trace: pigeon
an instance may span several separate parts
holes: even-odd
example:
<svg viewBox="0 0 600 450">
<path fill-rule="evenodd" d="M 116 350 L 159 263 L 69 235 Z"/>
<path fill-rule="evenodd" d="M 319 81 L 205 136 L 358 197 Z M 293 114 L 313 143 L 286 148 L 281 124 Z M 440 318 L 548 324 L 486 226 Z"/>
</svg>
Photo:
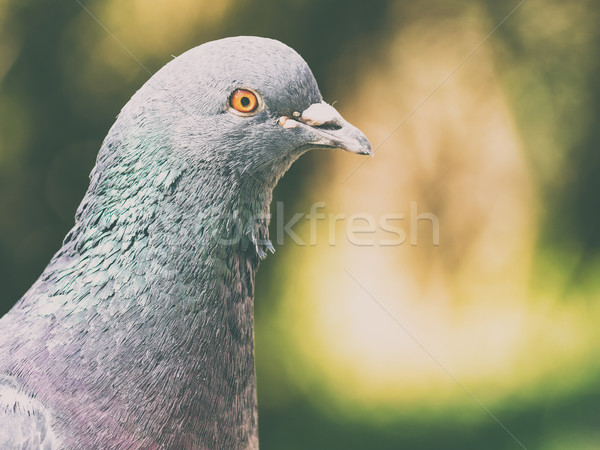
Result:
<svg viewBox="0 0 600 450">
<path fill-rule="evenodd" d="M 274 186 L 291 164 L 308 149 L 342 149 L 356 154 L 373 155 L 367 137 L 324 101 L 309 66 L 296 51 L 276 40 L 246 36 L 221 39 L 200 45 L 171 60 L 141 87 L 121 111 L 100 148 L 87 191 L 77 211 L 74 226 L 38 280 L 0 321 L 0 449 L 162 449 L 258 449 L 257 404 L 253 346 L 253 306 L 254 276 L 261 259 L 274 249 L 268 239 L 269 207 Z"/>
</svg>

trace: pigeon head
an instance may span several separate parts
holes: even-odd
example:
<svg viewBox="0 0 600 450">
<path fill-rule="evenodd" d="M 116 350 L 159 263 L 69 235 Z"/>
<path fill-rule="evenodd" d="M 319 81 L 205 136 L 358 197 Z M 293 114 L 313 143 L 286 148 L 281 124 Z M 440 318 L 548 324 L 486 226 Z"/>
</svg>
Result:
<svg viewBox="0 0 600 450">
<path fill-rule="evenodd" d="M 324 102 L 313 74 L 305 61 L 294 50 L 278 41 L 255 37 L 234 37 L 211 42 L 192 49 L 173 60 L 153 76 L 132 99 L 121 114 L 139 133 L 139 129 L 164 145 L 156 146 L 171 152 L 171 157 L 180 158 L 192 165 L 205 162 L 214 169 L 243 176 L 249 174 L 262 178 L 278 178 L 300 154 L 312 148 L 341 148 L 358 154 L 372 154 L 371 148 L 367 139 L 360 131 L 345 121 L 335 109 Z M 145 151 L 146 145 L 132 147 L 133 151 Z"/>
<path fill-rule="evenodd" d="M 208 225 L 198 217 L 212 216 L 221 211 L 249 218 L 267 215 L 273 187 L 289 167 L 302 153 L 314 148 L 339 148 L 358 154 L 373 154 L 370 145 L 363 133 L 343 119 L 333 107 L 324 102 L 310 68 L 297 52 L 277 40 L 255 37 L 233 37 L 206 43 L 190 50 L 172 60 L 147 81 L 123 108 L 100 149 L 88 192 L 77 213 L 76 235 L 81 244 L 100 237 L 98 230 L 126 230 L 126 234 L 146 234 L 149 225 L 166 231 L 174 222 L 189 227 L 193 223 L 204 230 Z M 252 243 L 267 235 L 265 225 L 243 227 Z M 220 230 L 223 226 L 209 225 Z"/>
</svg>

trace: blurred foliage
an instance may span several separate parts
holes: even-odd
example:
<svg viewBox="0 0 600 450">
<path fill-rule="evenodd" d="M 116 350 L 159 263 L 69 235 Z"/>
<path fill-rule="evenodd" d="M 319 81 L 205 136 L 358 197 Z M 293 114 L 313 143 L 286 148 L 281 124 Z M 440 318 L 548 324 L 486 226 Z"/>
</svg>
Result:
<svg viewBox="0 0 600 450">
<path fill-rule="evenodd" d="M 42 271 L 71 225 L 101 142 L 121 107 L 154 71 L 185 50 L 206 41 L 230 35 L 250 34 L 278 38 L 300 52 L 312 67 L 325 98 L 370 136 L 378 157 L 365 163 L 345 154 L 312 152 L 299 160 L 277 187 L 274 199 L 284 201 L 286 218 L 318 201 L 326 201 L 326 212 L 408 213 L 411 200 L 440 218 L 442 234 L 439 248 L 421 240 L 418 246 L 356 248 L 344 242 L 327 246 L 328 223 L 318 224 L 319 245 L 298 248 L 287 240 L 260 268 L 255 307 L 261 448 L 286 449 L 314 448 L 509 449 L 519 445 L 479 404 L 478 400 L 529 449 L 600 448 L 600 397 L 598 276 L 600 244 L 598 121 L 600 117 L 600 11 L 594 1 L 525 3 L 486 40 L 486 36 L 519 4 L 493 1 L 315 1 L 291 2 L 226 0 L 221 2 L 178 0 L 82 2 L 66 2 L 1 0 L 0 13 L 0 314 L 8 310 Z M 296 231 L 307 238 L 308 226 L 301 223 Z"/>
</svg>

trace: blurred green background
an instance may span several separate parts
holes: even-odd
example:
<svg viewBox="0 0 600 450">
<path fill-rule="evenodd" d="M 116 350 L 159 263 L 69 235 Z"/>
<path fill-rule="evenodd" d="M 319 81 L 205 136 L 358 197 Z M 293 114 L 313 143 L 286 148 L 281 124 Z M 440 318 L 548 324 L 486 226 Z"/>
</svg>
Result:
<svg viewBox="0 0 600 450">
<path fill-rule="evenodd" d="M 71 227 L 99 146 L 119 110 L 150 75 L 171 59 L 189 48 L 223 36 L 246 34 L 274 37 L 295 48 L 311 65 L 325 98 L 370 137 L 377 157 L 364 161 L 343 152 L 313 152 L 300 159 L 276 188 L 275 201 L 284 201 L 286 219 L 322 200 L 326 213 L 406 214 L 400 225 L 408 234 L 411 202 L 440 220 L 440 246 L 433 245 L 428 221 L 419 221 L 418 244 L 355 246 L 344 237 L 345 222 L 318 222 L 316 245 L 299 246 L 287 238 L 263 264 L 258 276 L 255 306 L 261 449 L 521 449 L 511 433 L 528 449 L 600 449 L 600 279 L 600 147 L 600 9 L 594 0 L 525 2 L 507 18 L 519 2 L 465 1 L 324 1 L 92 0 L 83 3 L 102 25 L 76 2 L 0 0 L 0 313 L 6 312 L 37 278 Z M 311 229 L 305 220 L 293 229 L 308 243 Z M 337 237 L 335 245 L 328 244 L 332 225 Z M 390 237 L 380 230 L 376 241 Z"/>
</svg>

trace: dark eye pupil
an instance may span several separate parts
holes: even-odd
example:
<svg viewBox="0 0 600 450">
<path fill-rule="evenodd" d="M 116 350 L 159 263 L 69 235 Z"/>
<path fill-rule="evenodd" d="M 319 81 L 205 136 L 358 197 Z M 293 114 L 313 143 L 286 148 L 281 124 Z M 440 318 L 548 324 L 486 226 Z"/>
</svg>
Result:
<svg viewBox="0 0 600 450">
<path fill-rule="evenodd" d="M 250 99 L 247 97 L 242 97 L 240 101 L 242 106 L 245 107 L 247 107 L 250 103 Z"/>
</svg>

